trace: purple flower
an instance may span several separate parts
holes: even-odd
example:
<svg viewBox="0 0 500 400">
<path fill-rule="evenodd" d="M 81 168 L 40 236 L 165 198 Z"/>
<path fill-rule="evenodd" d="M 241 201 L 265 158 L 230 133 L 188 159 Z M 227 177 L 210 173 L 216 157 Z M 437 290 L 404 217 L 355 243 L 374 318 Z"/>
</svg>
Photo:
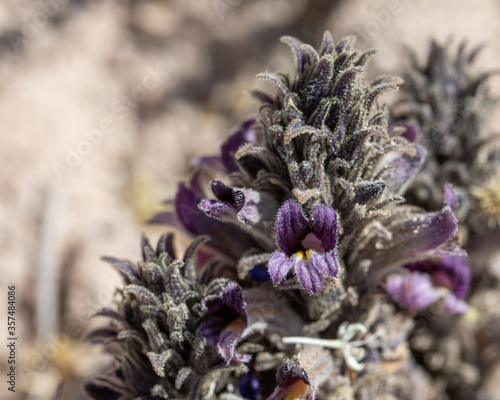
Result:
<svg viewBox="0 0 500 400">
<path fill-rule="evenodd" d="M 279 210 L 276 223 L 276 233 L 279 246 L 282 251 L 274 253 L 269 260 L 268 269 L 274 285 L 278 285 L 286 276 L 293 266 L 298 280 L 308 293 L 315 294 L 321 290 L 323 282 L 323 276 L 334 277 L 338 274 L 338 262 L 336 253 L 337 235 L 337 213 L 331 208 L 320 204 L 314 208 L 311 221 L 304 215 L 301 205 L 289 200 Z"/>
<path fill-rule="evenodd" d="M 415 155 L 413 156 L 405 153 L 393 151 L 388 153 L 379 161 L 379 165 L 384 166 L 379 179 L 385 182 L 387 189 L 398 195 L 404 194 L 408 186 L 420 170 L 426 159 L 427 155 L 427 150 L 422 146 L 417 144 L 415 147 Z"/>
<path fill-rule="evenodd" d="M 209 216 L 215 218 L 220 219 L 227 215 L 235 214 L 238 220 L 246 224 L 256 224 L 261 218 L 261 214 L 258 207 L 260 199 L 260 194 L 254 190 L 248 189 L 233 188 L 226 185 L 222 181 L 215 180 L 211 182 L 212 191 L 218 200 L 212 200 L 206 199 L 201 202 L 198 207 Z"/>
<path fill-rule="evenodd" d="M 248 318 L 241 288 L 238 284 L 234 283 L 227 286 L 221 296 L 214 296 L 207 298 L 204 302 L 204 307 L 207 315 L 211 318 L 200 325 L 199 330 L 202 335 L 206 337 L 208 342 L 212 347 L 216 347 L 228 365 L 234 359 L 241 361 L 247 361 L 248 357 L 235 354 L 235 348 L 237 344 L 241 339 L 248 323 Z"/>
<path fill-rule="evenodd" d="M 221 146 L 221 151 L 220 156 L 216 156 L 204 157 L 197 159 L 196 164 L 199 165 L 207 165 L 229 173 L 238 171 L 238 166 L 235 161 L 234 155 L 240 147 L 247 143 L 251 143 L 256 141 L 256 132 L 251 128 L 255 125 L 256 121 L 255 119 L 249 119 L 241 124 L 236 130 L 231 133 L 227 139 Z"/>
<path fill-rule="evenodd" d="M 419 128 L 416 124 L 409 122 L 404 122 L 400 124 L 397 126 L 401 126 L 406 130 L 402 133 L 401 137 L 402 136 L 410 142 L 415 143 L 419 143 L 421 138 L 421 133 Z"/>
<path fill-rule="evenodd" d="M 154 216 L 149 222 L 159 224 L 163 224 L 175 227 L 185 231 L 194 236 L 208 235 L 210 239 L 207 246 L 219 253 L 227 255 L 231 259 L 238 260 L 245 251 L 249 248 L 258 247 L 257 242 L 248 234 L 233 224 L 228 224 L 215 220 L 207 215 L 197 207 L 205 196 L 202 190 L 202 186 L 200 180 L 200 173 L 196 172 L 188 184 L 180 183 L 173 201 L 174 210 L 161 212 Z"/>
<path fill-rule="evenodd" d="M 411 274 L 404 276 L 396 276 L 389 279 L 386 286 L 389 294 L 405 308 L 410 312 L 417 311 L 426 307 L 439 299 L 443 298 L 445 309 L 451 313 L 463 313 L 467 311 L 468 307 L 464 301 L 469 291 L 471 278 L 469 266 L 465 257 L 441 257 L 413 263 L 407 264 L 403 267 L 409 270 Z"/>
<path fill-rule="evenodd" d="M 269 398 L 269 400 L 286 400 L 291 399 L 296 400 L 301 399 L 306 400 L 310 400 L 314 399 L 314 390 L 309 379 L 306 371 L 294 360 L 286 360 L 285 365 L 278 370 L 277 377 L 276 379 L 278 384 L 276 388 Z"/>
<path fill-rule="evenodd" d="M 413 273 L 406 275 L 398 275 L 390 277 L 386 284 L 386 288 L 391 297 L 410 313 L 415 312 L 424 308 L 435 302 L 443 296 L 442 292 L 434 287 L 428 275 L 419 273 Z"/>
<path fill-rule="evenodd" d="M 462 300 L 466 298 L 470 290 L 471 276 L 469 266 L 466 257 L 440 257 L 405 265 L 404 267 L 413 272 L 417 271 L 428 274 L 435 286 L 445 288 L 449 290 L 445 298 L 445 306 L 449 312 L 454 313 L 464 309 L 464 303 Z"/>
<path fill-rule="evenodd" d="M 454 188 L 451 184 L 445 184 L 444 189 L 444 196 L 445 204 L 449 206 L 453 211 L 457 211 L 458 210 L 460 206 L 460 202 L 456 192 Z"/>
<path fill-rule="evenodd" d="M 238 168 L 234 160 L 234 155 L 239 148 L 243 145 L 247 143 L 256 142 L 256 132 L 251 129 L 256 122 L 257 121 L 253 119 L 249 119 L 243 123 L 238 129 L 231 134 L 228 138 L 221 146 L 221 159 L 223 164 L 228 172 L 234 172 L 238 170 Z"/>
</svg>

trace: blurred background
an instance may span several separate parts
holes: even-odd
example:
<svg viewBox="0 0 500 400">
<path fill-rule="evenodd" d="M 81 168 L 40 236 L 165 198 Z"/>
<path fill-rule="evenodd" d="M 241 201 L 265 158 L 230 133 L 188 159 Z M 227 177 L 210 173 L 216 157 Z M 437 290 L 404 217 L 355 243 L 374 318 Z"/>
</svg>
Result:
<svg viewBox="0 0 500 400">
<path fill-rule="evenodd" d="M 395 72 L 406 62 L 402 44 L 409 44 L 423 58 L 430 38 L 468 40 L 472 45 L 485 42 L 486 47 L 477 63 L 478 71 L 500 68 L 500 2 L 496 0 L 46 0 L 1 0 L 0 7 L 0 296 L 0 337 L 1 399 L 51 399 L 59 386 L 63 399 L 83 399 L 82 381 L 108 361 L 99 348 L 86 345 L 81 340 L 97 321 L 88 321 L 92 310 L 111 303 L 119 278 L 100 258 L 104 254 L 138 261 L 140 233 L 144 232 L 154 241 L 164 229 L 143 223 L 162 207 L 161 200 L 174 195 L 177 181 L 188 177 L 194 157 L 216 153 L 221 141 L 233 126 L 256 111 L 257 103 L 245 94 L 245 90 L 256 86 L 254 75 L 265 70 L 290 70 L 293 61 L 288 48 L 277 40 L 283 35 L 293 35 L 318 47 L 324 29 L 330 29 L 337 41 L 347 34 L 357 34 L 360 49 L 375 47 L 380 51 L 370 66 L 369 76 Z M 8 355 L 4 340 L 7 323 L 7 285 L 16 286 L 17 382 L 15 394 L 8 392 L 5 377 Z M 490 80 L 494 93 L 500 93 L 500 80 Z M 491 124 L 499 121 L 498 112 Z"/>
</svg>

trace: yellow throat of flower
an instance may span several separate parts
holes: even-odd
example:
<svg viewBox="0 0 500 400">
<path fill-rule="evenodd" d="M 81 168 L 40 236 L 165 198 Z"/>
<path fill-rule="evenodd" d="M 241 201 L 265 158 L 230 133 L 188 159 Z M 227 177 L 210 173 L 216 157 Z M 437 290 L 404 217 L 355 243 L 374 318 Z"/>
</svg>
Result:
<svg viewBox="0 0 500 400">
<path fill-rule="evenodd" d="M 299 258 L 307 261 L 310 257 L 312 255 L 312 251 L 311 250 L 307 250 L 305 251 L 300 251 L 296 253 Z"/>
<path fill-rule="evenodd" d="M 291 386 L 289 391 L 285 399 L 286 400 L 297 400 L 303 398 L 306 393 L 307 393 L 309 387 L 310 386 L 301 379 L 299 379 Z"/>
</svg>

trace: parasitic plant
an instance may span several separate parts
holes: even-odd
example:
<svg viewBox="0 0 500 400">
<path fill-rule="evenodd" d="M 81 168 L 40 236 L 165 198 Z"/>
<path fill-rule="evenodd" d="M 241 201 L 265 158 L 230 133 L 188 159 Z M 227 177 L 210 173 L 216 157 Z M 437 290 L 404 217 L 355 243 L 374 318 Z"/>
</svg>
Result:
<svg viewBox="0 0 500 400">
<path fill-rule="evenodd" d="M 161 237 L 156 251 L 143 239 L 143 261 L 138 264 L 107 258 L 122 276 L 125 284 L 115 307 L 96 312 L 112 321 L 90 335 L 93 340 L 103 343 L 116 361 L 85 386 L 93 399 L 369 399 L 434 399 L 454 396 L 461 370 L 432 370 L 414 339 L 435 335 L 429 350 L 438 354 L 445 339 L 460 344 L 458 330 L 475 312 L 468 302 L 473 279 L 463 237 L 482 234 L 469 223 L 474 209 L 464 211 L 464 203 L 477 200 L 486 214 L 497 211 L 493 198 L 499 192 L 477 184 L 489 174 L 483 160 L 499 163 L 498 156 L 482 150 L 485 125 L 490 109 L 480 105 L 492 102 L 483 82 L 487 76 L 469 77 L 468 66 L 474 57 L 461 48 L 455 60 L 450 60 L 442 48 L 433 44 L 430 63 L 423 70 L 414 65 L 392 113 L 379 99 L 384 92 L 397 90 L 401 80 L 390 75 L 368 82 L 363 70 L 375 52 L 356 50 L 353 37 L 335 43 L 327 31 L 318 50 L 289 36 L 282 39 L 292 50 L 296 67 L 292 74 L 261 74 L 257 76 L 269 83 L 268 90 L 251 92 L 260 103 L 259 113 L 236 128 L 222 144 L 219 155 L 200 158 L 189 181 L 180 184 L 170 209 L 156 215 L 151 222 L 173 227 L 192 237 L 193 243 L 180 261 L 176 259 L 172 235 Z M 461 180 L 453 179 L 464 168 L 471 175 Z M 471 393 L 479 387 L 479 380 L 465 388 Z"/>
</svg>

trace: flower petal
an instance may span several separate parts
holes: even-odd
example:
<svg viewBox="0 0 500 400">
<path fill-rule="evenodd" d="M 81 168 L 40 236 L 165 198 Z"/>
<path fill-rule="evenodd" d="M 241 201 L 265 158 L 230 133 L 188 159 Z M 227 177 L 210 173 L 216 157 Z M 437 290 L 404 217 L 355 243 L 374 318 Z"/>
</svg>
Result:
<svg viewBox="0 0 500 400">
<path fill-rule="evenodd" d="M 228 328 L 222 331 L 220 338 L 217 344 L 217 348 L 220 355 L 225 359 L 226 363 L 228 363 L 232 360 L 235 355 L 235 348 L 237 344 L 241 338 L 244 330 L 244 326 L 234 328 Z"/>
<path fill-rule="evenodd" d="M 314 233 L 322 242 L 326 252 L 333 250 L 337 243 L 337 230 L 338 224 L 337 219 L 337 215 L 334 209 L 323 205 L 319 205 L 315 207 L 312 215 L 313 219 L 312 229 Z"/>
<path fill-rule="evenodd" d="M 215 347 L 219 340 L 221 332 L 227 324 L 227 320 L 222 317 L 216 317 L 200 324 L 198 329 L 199 333 L 205 337 L 210 345 L 210 346 Z"/>
<path fill-rule="evenodd" d="M 268 266 L 269 274 L 274 286 L 278 285 L 286 276 L 291 268 L 293 264 L 294 260 L 285 254 L 281 252 L 277 252 L 272 255 L 269 261 Z"/>
<path fill-rule="evenodd" d="M 294 268 L 297 278 L 306 291 L 310 294 L 316 294 L 320 292 L 323 284 L 323 279 L 320 271 L 315 268 L 311 260 L 305 260 L 297 256 L 295 258 L 295 268 Z"/>
<path fill-rule="evenodd" d="M 421 134 L 419 127 L 415 124 L 407 122 L 405 122 L 399 125 L 397 125 L 402 127 L 406 130 L 400 135 L 402 136 L 408 140 L 408 141 L 413 143 L 420 142 Z"/>
<path fill-rule="evenodd" d="M 403 267 L 411 271 L 417 271 L 429 274 L 433 280 L 435 284 L 445 287 L 451 290 L 458 299 L 464 299 L 469 292 L 471 279 L 470 270 L 466 257 L 443 257 L 439 258 L 434 258 L 427 260 L 408 264 Z"/>
<path fill-rule="evenodd" d="M 217 198 L 219 200 L 232 206 L 237 211 L 241 210 L 245 203 L 245 197 L 241 189 L 235 189 L 226 185 L 222 182 L 214 179 L 211 183 L 211 187 L 212 191 Z"/>
<path fill-rule="evenodd" d="M 303 250 L 301 242 L 310 230 L 309 222 L 303 213 L 302 206 L 291 200 L 289 200 L 279 209 L 276 224 L 276 230 L 277 240 L 280 247 L 286 255 L 290 256 L 298 251 Z"/>
<path fill-rule="evenodd" d="M 372 250 L 364 249 L 366 255 L 372 262 L 372 268 L 395 265 L 396 264 L 402 265 L 417 260 L 427 259 L 434 256 L 440 250 L 440 246 L 452 239 L 457 229 L 457 221 L 453 213 L 450 208 L 446 206 L 443 210 L 439 212 L 421 214 L 413 217 L 410 216 L 396 225 L 392 225 L 392 241 L 386 245 L 391 247 L 384 247 L 379 250 L 376 248 Z"/>
<path fill-rule="evenodd" d="M 428 275 L 415 272 L 408 275 L 399 275 L 390 277 L 386 284 L 387 291 L 391 297 L 410 313 L 420 310 L 428 306 L 442 297 L 443 297 L 443 289 L 439 289 L 434 287 Z"/>
<path fill-rule="evenodd" d="M 243 296 L 243 292 L 241 286 L 235 283 L 228 285 L 224 290 L 223 299 L 226 305 L 230 308 L 236 311 L 238 315 L 246 320 L 247 318 L 246 308 Z"/>
<path fill-rule="evenodd" d="M 449 293 L 445 296 L 444 301 L 444 306 L 447 311 L 452 314 L 462 314 L 466 313 L 469 309 L 469 305 L 464 301 L 458 298 L 452 293 Z"/>
<path fill-rule="evenodd" d="M 427 151 L 423 146 L 415 145 L 416 156 L 411 156 L 405 153 L 400 153 L 392 152 L 383 157 L 380 164 L 387 168 L 381 175 L 380 180 L 386 183 L 388 191 L 391 191 L 397 195 L 400 195 L 404 193 L 408 185 L 421 168 L 427 156 Z"/>
<path fill-rule="evenodd" d="M 218 219 L 222 218 L 224 215 L 228 214 L 231 210 L 231 206 L 227 203 L 214 200 L 204 199 L 206 200 L 201 201 L 197 208 L 204 212 L 207 216 Z"/>
<path fill-rule="evenodd" d="M 221 146 L 221 159 L 228 172 L 234 172 L 238 170 L 237 165 L 234 160 L 234 155 L 239 148 L 244 144 L 250 142 L 255 142 L 256 138 L 256 132 L 250 128 L 255 124 L 255 119 L 250 119 L 242 124 L 239 129 L 233 132 L 228 138 Z"/>
<path fill-rule="evenodd" d="M 310 257 L 310 261 L 315 268 L 324 276 L 331 277 L 336 277 L 338 272 L 339 267 L 337 257 L 334 251 L 325 254 L 321 254 L 313 251 Z"/>
<path fill-rule="evenodd" d="M 449 206 L 452 210 L 456 211 L 459 207 L 459 202 L 457 194 L 451 184 L 446 184 L 444 188 L 444 192 L 445 204 Z"/>
</svg>

